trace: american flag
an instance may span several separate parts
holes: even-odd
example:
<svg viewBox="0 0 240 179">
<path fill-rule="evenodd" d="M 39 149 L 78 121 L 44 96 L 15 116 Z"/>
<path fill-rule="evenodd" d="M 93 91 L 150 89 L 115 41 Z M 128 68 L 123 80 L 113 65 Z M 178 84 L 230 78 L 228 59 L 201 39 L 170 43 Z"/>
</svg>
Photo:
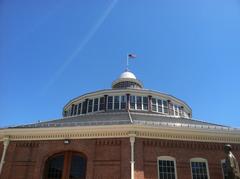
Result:
<svg viewBox="0 0 240 179">
<path fill-rule="evenodd" d="M 128 58 L 131 59 L 133 59 L 137 57 L 135 54 L 128 54 Z"/>
</svg>

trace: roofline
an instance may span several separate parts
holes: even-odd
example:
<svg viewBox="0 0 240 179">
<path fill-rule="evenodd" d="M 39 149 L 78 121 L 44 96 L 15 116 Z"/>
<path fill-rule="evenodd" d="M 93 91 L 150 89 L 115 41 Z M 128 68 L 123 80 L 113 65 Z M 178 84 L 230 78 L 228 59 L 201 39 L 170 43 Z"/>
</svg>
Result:
<svg viewBox="0 0 240 179">
<path fill-rule="evenodd" d="M 0 142 L 7 138 L 11 141 L 32 141 L 53 140 L 76 139 L 86 139 L 109 138 L 128 138 L 131 134 L 135 134 L 138 138 L 161 139 L 171 140 L 188 141 L 210 142 L 221 143 L 240 143 L 240 129 L 228 129 L 224 130 L 203 128 L 186 128 L 170 126 L 164 126 L 141 125 L 134 123 L 136 124 L 131 124 L 99 126 L 88 126 L 86 129 L 86 126 L 63 127 L 55 128 L 54 127 L 48 128 L 18 128 L 4 129 L 0 130 Z"/>
</svg>

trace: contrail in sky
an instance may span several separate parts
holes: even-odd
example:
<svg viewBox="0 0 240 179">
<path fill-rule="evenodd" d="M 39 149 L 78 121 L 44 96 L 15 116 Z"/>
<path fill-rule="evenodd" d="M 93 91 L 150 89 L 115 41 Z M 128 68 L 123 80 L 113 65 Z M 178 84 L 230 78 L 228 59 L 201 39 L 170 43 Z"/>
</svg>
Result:
<svg viewBox="0 0 240 179">
<path fill-rule="evenodd" d="M 102 16 L 99 18 L 97 22 L 90 30 L 81 42 L 77 48 L 64 62 L 60 67 L 49 81 L 43 90 L 43 92 L 44 94 L 47 90 L 56 80 L 65 70 L 67 67 L 75 58 L 85 46 L 91 39 L 100 27 L 104 22 L 105 20 L 111 12 L 112 10 L 115 6 L 118 1 L 119 0 L 113 0 Z"/>
</svg>

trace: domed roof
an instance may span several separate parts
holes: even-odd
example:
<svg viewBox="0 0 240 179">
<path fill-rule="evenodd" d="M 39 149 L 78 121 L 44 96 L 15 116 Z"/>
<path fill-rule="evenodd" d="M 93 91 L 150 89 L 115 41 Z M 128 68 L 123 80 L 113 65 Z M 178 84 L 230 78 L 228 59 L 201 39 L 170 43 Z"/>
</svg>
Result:
<svg viewBox="0 0 240 179">
<path fill-rule="evenodd" d="M 129 79 L 136 79 L 136 77 L 133 73 L 129 71 L 126 71 L 122 73 L 119 78 L 121 79 L 125 78 L 124 79 L 128 78 Z"/>
<path fill-rule="evenodd" d="M 125 70 L 119 77 L 119 78 L 112 83 L 112 88 L 115 89 L 133 88 L 138 89 L 144 88 L 143 87 L 142 83 L 136 78 L 136 77 L 133 73 L 127 70 Z"/>
</svg>

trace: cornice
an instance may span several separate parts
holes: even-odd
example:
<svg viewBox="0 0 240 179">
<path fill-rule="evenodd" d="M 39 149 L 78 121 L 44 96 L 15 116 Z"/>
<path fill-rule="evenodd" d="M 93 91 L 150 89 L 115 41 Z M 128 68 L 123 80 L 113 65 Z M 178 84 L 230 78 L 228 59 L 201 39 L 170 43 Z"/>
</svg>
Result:
<svg viewBox="0 0 240 179">
<path fill-rule="evenodd" d="M 240 144 L 240 130 L 225 130 L 203 129 L 181 128 L 167 127 L 143 126 L 135 124 L 125 125 L 89 126 L 64 127 L 54 128 L 22 128 L 0 129 L 0 141 L 3 141 L 6 137 L 13 141 L 29 141 L 50 140 L 77 139 L 85 139 L 108 138 L 125 138 L 130 136 L 134 134 L 137 138 L 156 139 L 178 140 L 183 141 L 197 141 L 204 142 L 227 143 L 235 143 Z"/>
</svg>

